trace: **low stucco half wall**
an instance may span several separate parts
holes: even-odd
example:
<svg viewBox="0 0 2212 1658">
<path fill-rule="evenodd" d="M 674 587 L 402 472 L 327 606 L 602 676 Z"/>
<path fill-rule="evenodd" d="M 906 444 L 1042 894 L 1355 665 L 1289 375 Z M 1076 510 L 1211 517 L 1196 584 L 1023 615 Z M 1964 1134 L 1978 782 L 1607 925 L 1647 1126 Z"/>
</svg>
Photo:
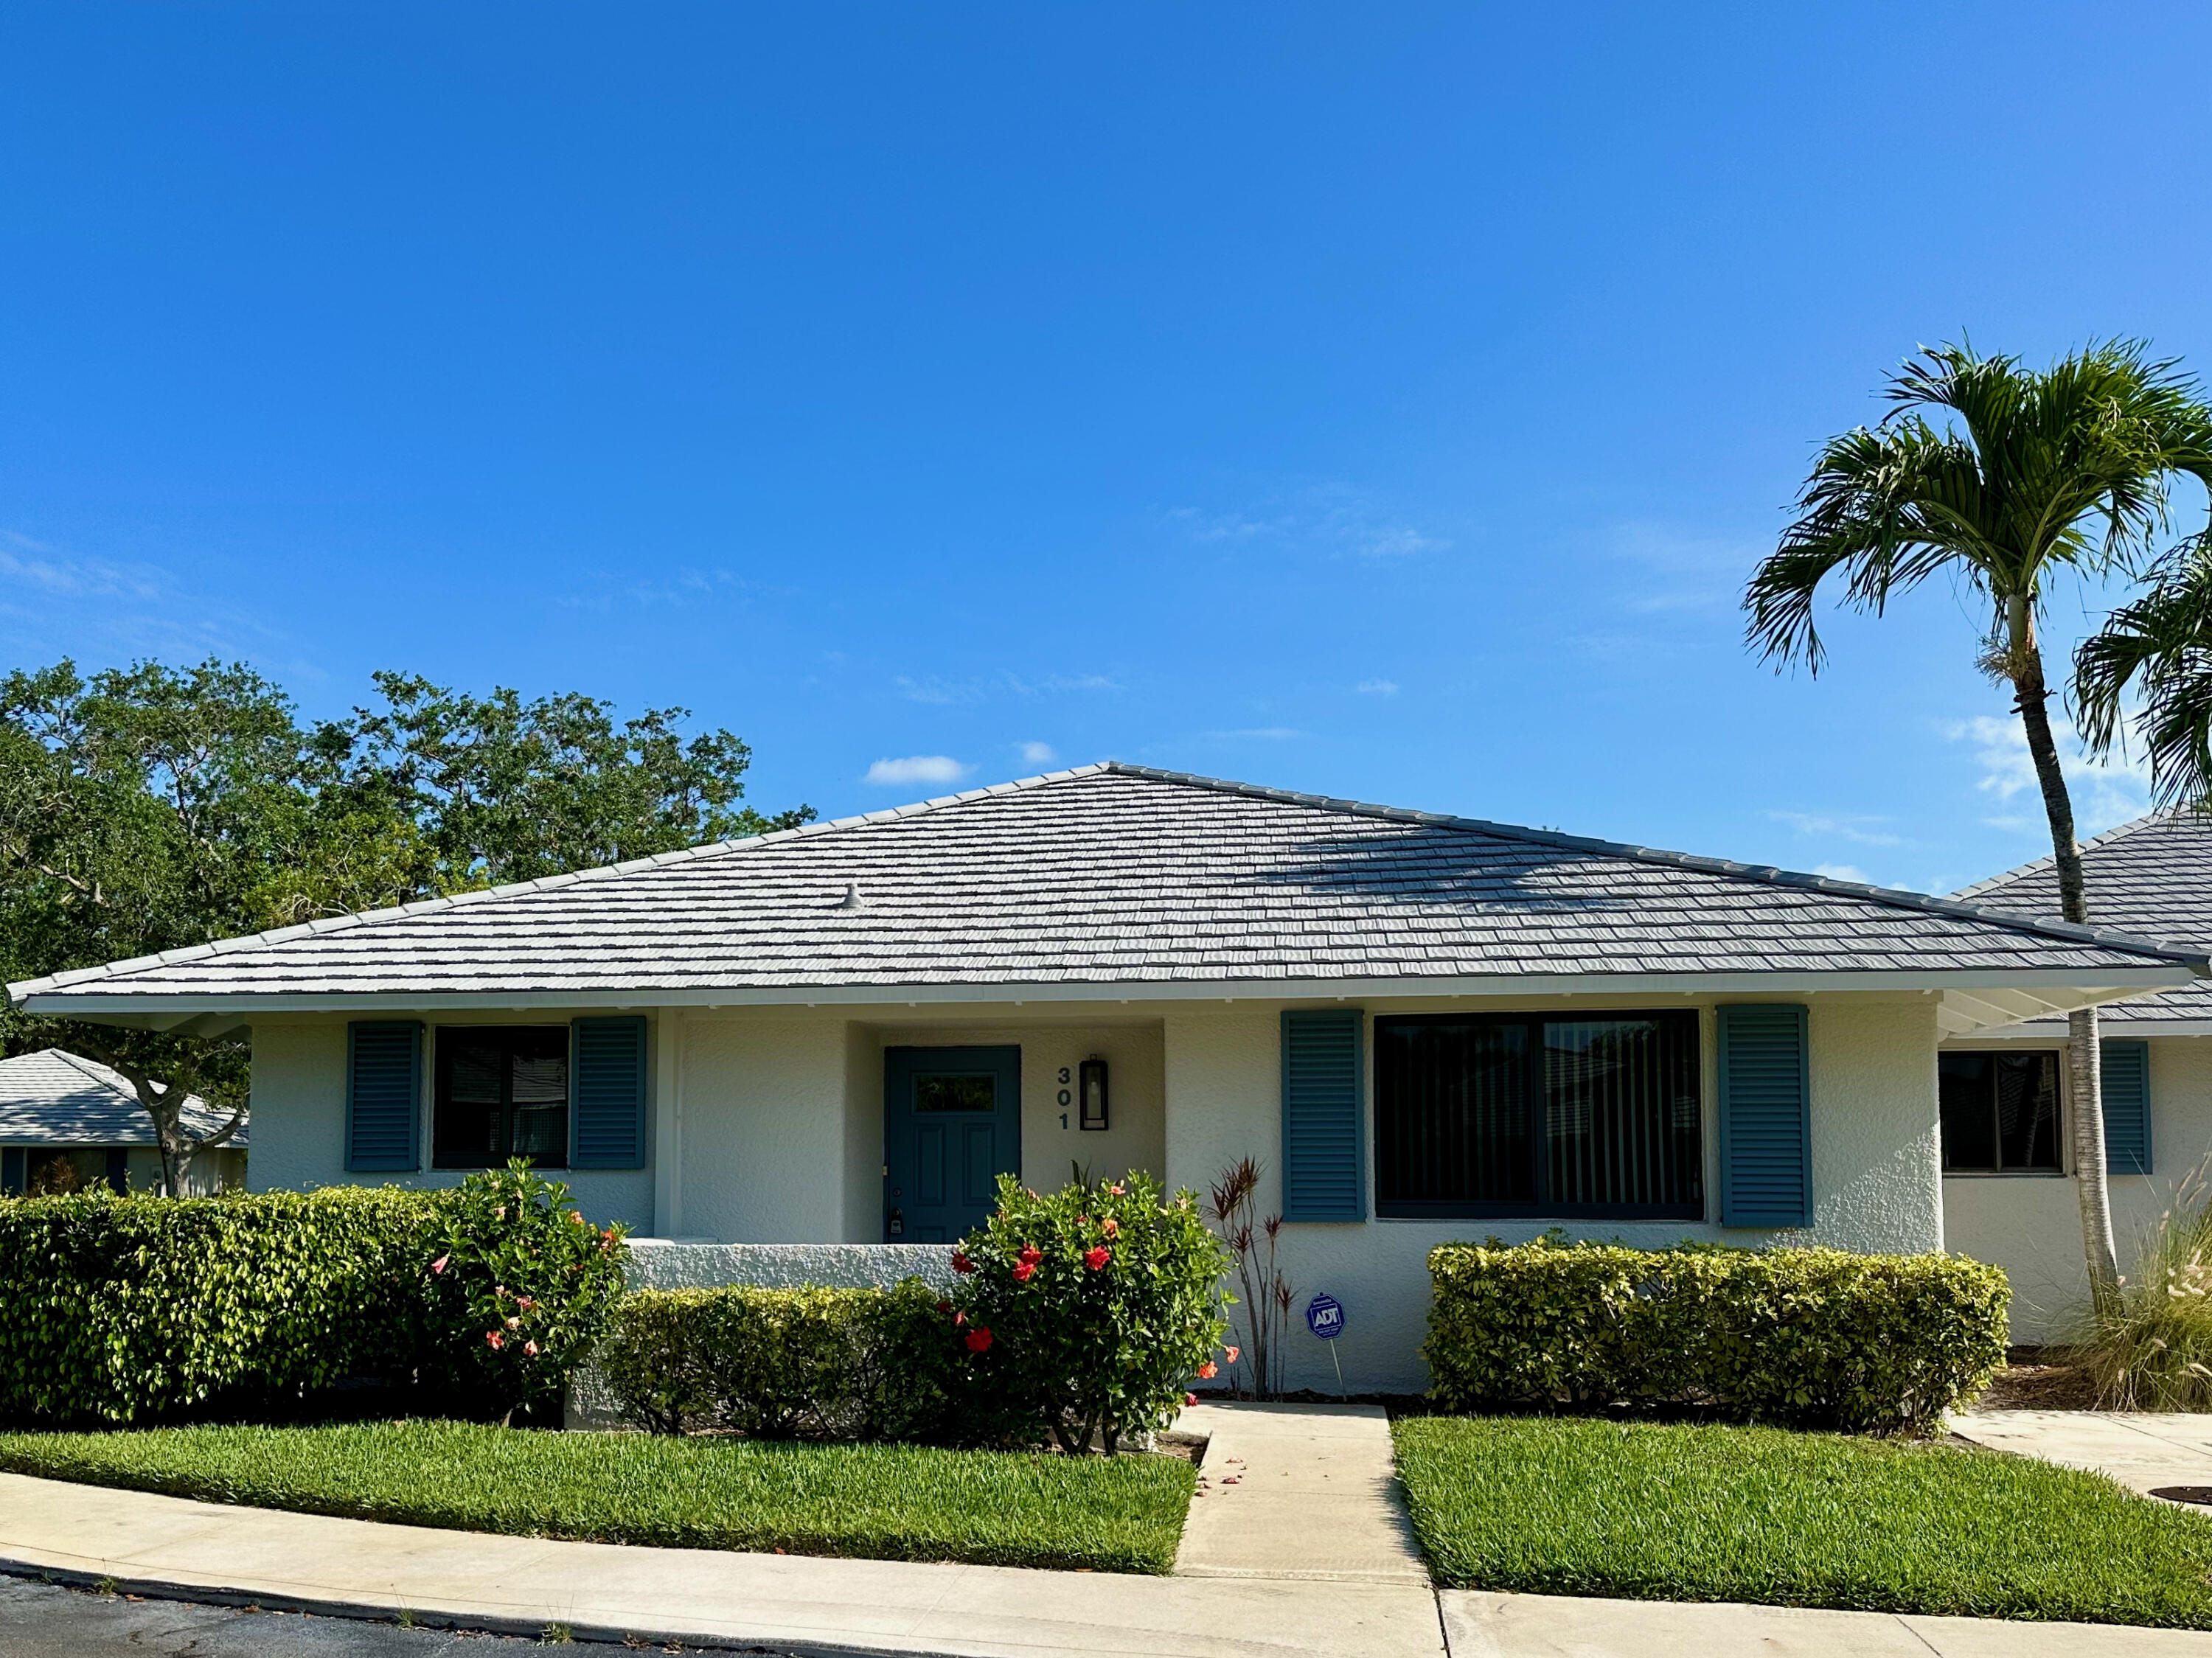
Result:
<svg viewBox="0 0 2212 1658">
<path fill-rule="evenodd" d="M 781 1289 L 814 1285 L 834 1287 L 888 1287 L 916 1276 L 940 1288 L 951 1287 L 952 1245 L 909 1244 L 696 1244 L 648 1239 L 632 1239 L 628 1280 L 633 1289 L 670 1290 L 747 1285 Z"/>
</svg>

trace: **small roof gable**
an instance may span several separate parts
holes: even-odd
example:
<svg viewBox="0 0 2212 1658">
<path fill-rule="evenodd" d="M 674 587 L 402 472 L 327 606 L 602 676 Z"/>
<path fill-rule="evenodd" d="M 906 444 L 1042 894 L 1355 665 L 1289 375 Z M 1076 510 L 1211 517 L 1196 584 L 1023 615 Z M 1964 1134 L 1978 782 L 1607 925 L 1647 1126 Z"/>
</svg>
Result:
<svg viewBox="0 0 2212 1658">
<path fill-rule="evenodd" d="M 89 1146 L 150 1146 L 155 1144 L 153 1126 L 128 1080 L 106 1065 L 58 1048 L 50 1048 L 0 1061 L 0 1144 L 20 1145 Z M 196 1135 L 214 1132 L 228 1121 L 228 1113 L 218 1114 L 197 1096 L 190 1096 L 184 1105 L 184 1122 Z M 247 1138 L 244 1124 L 225 1145 L 244 1149 Z"/>
<path fill-rule="evenodd" d="M 2082 853 L 2090 913 L 2096 924 L 2212 947 L 2212 816 L 2179 810 L 2148 814 L 2084 843 Z M 2061 913 L 2055 861 L 2047 856 L 1961 890 L 1957 897 L 1986 909 L 2055 919 Z M 2109 1023 L 2149 1025 L 2180 1022 L 2212 1023 L 2212 981 L 2203 981 L 2106 1006 L 2100 1017 Z"/>
<path fill-rule="evenodd" d="M 1805 875 L 1483 822 L 1304 795 L 1114 763 L 1086 768 L 863 817 L 74 972 L 9 987 L 36 1010 L 96 1017 L 153 1010 L 306 1007 L 893 999 L 1037 987 L 1041 996 L 1230 993 L 1240 987 L 1466 990 L 1473 981 L 1710 984 L 1746 975 L 1819 975 L 1823 984 L 1936 984 L 1945 975 L 1978 975 L 1988 983 L 2095 987 L 2156 984 L 2205 967 L 2203 952 Z"/>
</svg>

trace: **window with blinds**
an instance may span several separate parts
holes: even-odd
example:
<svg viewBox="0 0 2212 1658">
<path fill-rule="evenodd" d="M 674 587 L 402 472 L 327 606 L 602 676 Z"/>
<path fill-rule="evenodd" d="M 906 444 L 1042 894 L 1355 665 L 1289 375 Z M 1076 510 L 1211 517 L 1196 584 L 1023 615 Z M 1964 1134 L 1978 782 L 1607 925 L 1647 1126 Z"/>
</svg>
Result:
<svg viewBox="0 0 2212 1658">
<path fill-rule="evenodd" d="M 439 1169 L 477 1169 L 504 1164 L 512 1157 L 529 1157 L 538 1168 L 566 1168 L 568 1163 L 570 1030 L 566 1023 L 556 1026 L 444 1027 L 436 1031 L 434 1163 Z"/>
<path fill-rule="evenodd" d="M 1522 1015 L 1387 1017 L 1375 1021 L 1377 1212 L 1389 1217 L 1702 1218 L 1704 1208 L 1698 1027 L 1695 1012 L 1672 1011 L 1565 1020 Z"/>
</svg>

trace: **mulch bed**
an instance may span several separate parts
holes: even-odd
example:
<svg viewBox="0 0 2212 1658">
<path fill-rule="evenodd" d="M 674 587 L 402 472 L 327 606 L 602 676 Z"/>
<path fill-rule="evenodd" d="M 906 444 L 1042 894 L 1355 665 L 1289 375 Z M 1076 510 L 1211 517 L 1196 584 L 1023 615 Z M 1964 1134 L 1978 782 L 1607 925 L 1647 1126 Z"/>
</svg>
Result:
<svg viewBox="0 0 2212 1658">
<path fill-rule="evenodd" d="M 1987 1390 L 1968 1407 L 1976 1410 L 2091 1410 L 2096 1408 L 2094 1384 L 2086 1370 L 2074 1363 L 2064 1348 L 2015 1347 L 2008 1353 L 2008 1365 L 1996 1376 Z"/>
</svg>

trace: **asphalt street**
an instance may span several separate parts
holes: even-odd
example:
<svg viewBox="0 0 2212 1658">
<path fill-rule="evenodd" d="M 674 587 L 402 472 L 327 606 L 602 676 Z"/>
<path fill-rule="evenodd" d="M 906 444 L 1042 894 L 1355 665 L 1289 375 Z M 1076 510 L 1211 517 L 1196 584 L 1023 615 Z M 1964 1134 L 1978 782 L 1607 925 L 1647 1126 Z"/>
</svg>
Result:
<svg viewBox="0 0 2212 1658">
<path fill-rule="evenodd" d="M 96 1594 L 25 1579 L 0 1577 L 0 1658 L 511 1658 L 544 1643 L 513 1637 L 401 1627 L 395 1624 Z M 648 1646 L 644 1651 L 663 1652 L 680 1649 Z"/>
</svg>

